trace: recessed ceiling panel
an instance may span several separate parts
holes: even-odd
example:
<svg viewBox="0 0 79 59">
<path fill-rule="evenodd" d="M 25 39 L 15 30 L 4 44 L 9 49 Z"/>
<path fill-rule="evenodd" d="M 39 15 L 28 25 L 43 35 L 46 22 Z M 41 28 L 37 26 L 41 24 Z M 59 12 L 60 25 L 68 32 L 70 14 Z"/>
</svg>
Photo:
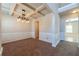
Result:
<svg viewBox="0 0 79 59">
<path fill-rule="evenodd" d="M 26 16 L 27 14 L 33 11 L 32 9 L 31 11 L 31 9 L 27 7 L 21 6 L 18 4 L 16 9 L 15 12 L 22 14 L 22 9 L 26 10 L 25 11 Z"/>
<path fill-rule="evenodd" d="M 16 3 L 15 6 L 10 3 L 3 3 L 2 6 L 2 10 L 6 12 L 7 14 L 11 13 L 9 14 L 12 15 L 16 17 L 17 16 L 23 15 L 22 14 L 22 10 L 23 8 L 25 10 L 26 18 L 29 14 L 30 16 L 29 17 L 30 19 L 44 16 L 52 11 L 50 10 L 52 9 L 48 8 L 47 4 L 43 3 Z M 14 6 L 13 10 L 12 7 L 12 6 Z M 35 14 L 32 14 L 33 13 L 35 12 Z M 41 8 L 39 8 L 40 6 Z M 38 12 L 37 10 L 38 8 Z M 30 15 L 31 13 L 32 15 Z M 43 7 L 41 7 L 41 6 L 42 6 Z"/>
<path fill-rule="evenodd" d="M 50 8 L 46 5 L 41 9 L 41 11 L 40 12 L 45 15 L 51 13 L 52 12 Z"/>
<path fill-rule="evenodd" d="M 19 15 L 20 15 L 22 14 L 22 10 L 23 8 L 26 12 L 25 11 L 26 15 L 26 16 L 31 13 L 34 12 L 36 11 L 34 10 L 37 10 L 40 6 L 44 5 L 42 8 L 41 7 L 37 13 L 30 16 L 30 19 L 40 17 L 44 16 L 49 13 L 53 11 L 49 10 L 51 9 L 49 8 L 48 7 L 46 4 L 40 3 L 20 3 L 22 4 L 17 4 L 17 7 L 15 11 L 14 10 L 15 14 Z M 20 14 L 18 14 L 18 13 L 19 13 Z"/>
<path fill-rule="evenodd" d="M 30 5 L 35 8 L 41 7 L 40 6 L 44 3 L 28 3 L 28 5 Z"/>
</svg>

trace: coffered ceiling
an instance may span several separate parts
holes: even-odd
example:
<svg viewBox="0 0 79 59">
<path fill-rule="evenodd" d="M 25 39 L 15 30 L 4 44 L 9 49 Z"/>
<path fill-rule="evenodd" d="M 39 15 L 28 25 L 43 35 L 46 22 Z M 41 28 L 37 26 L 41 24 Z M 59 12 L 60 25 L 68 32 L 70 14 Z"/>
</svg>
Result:
<svg viewBox="0 0 79 59">
<path fill-rule="evenodd" d="M 51 10 L 46 3 L 18 3 L 20 4 L 16 3 L 3 3 L 2 6 L 2 11 L 7 14 L 10 15 L 17 17 L 22 14 L 22 9 L 26 10 L 25 11 L 26 17 L 32 18 L 41 17 L 46 15 L 52 12 Z"/>
<path fill-rule="evenodd" d="M 46 3 L 2 3 L 2 11 L 3 11 L 3 13 L 7 14 L 7 15 L 11 15 L 17 17 L 19 16 L 22 15 L 22 9 L 24 9 L 25 10 L 26 17 L 29 17 L 29 19 L 34 19 L 34 18 L 42 17 L 50 13 L 52 13 L 51 9 L 48 6 Z M 59 11 L 66 10 L 66 9 L 69 9 L 68 11 L 64 11 L 64 12 L 59 13 L 60 15 L 63 15 L 63 14 L 69 14 L 69 13 L 72 13 L 72 11 L 74 11 L 74 10 L 79 10 L 79 4 L 71 4 L 71 3 L 58 3 L 58 8 L 60 8 L 61 9 L 62 8 L 62 10 Z M 71 7 L 68 6 L 69 4 Z M 69 8 L 71 8 L 70 10 Z M 73 6 L 73 9 L 72 9 Z M 66 6 L 66 8 L 65 7 Z M 76 7 L 76 6 L 78 6 Z M 60 8 L 60 7 L 62 7 Z M 71 4 L 71 5 L 70 5 Z M 71 5 L 72 5 L 72 6 Z"/>
</svg>

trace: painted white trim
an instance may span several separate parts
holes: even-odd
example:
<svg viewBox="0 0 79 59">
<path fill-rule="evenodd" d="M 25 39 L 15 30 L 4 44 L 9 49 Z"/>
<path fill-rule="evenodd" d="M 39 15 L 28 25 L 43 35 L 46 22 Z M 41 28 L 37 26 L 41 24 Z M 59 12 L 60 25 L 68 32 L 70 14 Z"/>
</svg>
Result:
<svg viewBox="0 0 79 59">
<path fill-rule="evenodd" d="M 52 47 L 55 47 L 59 44 L 60 40 L 59 40 L 55 43 L 57 44 L 52 44 Z"/>
<path fill-rule="evenodd" d="M 61 13 L 74 8 L 79 7 L 78 3 L 73 3 L 69 4 L 63 7 L 59 8 L 58 7 L 58 12 Z"/>
<path fill-rule="evenodd" d="M 31 32 L 33 38 L 35 38 L 35 33 L 33 32 Z"/>
<path fill-rule="evenodd" d="M 52 42 L 44 38 L 43 40 L 43 38 L 39 38 L 39 40 L 44 41 L 49 43 L 53 43 Z M 51 40 L 51 39 L 50 38 L 50 40 Z"/>
<path fill-rule="evenodd" d="M 21 32 L 17 33 L 18 32 L 14 33 L 2 33 L 2 39 L 1 39 L 3 44 L 4 43 L 15 41 L 23 39 L 30 38 L 30 37 L 35 38 L 34 32 Z M 52 37 L 52 33 L 40 32 L 40 38 L 39 39 L 46 42 L 52 43 L 52 42 L 51 39 L 52 41 L 51 35 Z"/>
<path fill-rule="evenodd" d="M 52 47 L 56 47 L 60 41 L 60 33 L 53 33 L 52 36 Z"/>
<path fill-rule="evenodd" d="M 0 49 L 0 56 L 2 56 L 3 48 L 2 46 Z"/>
<path fill-rule="evenodd" d="M 15 34 L 24 33 L 22 34 L 27 33 L 32 33 L 30 32 L 20 32 L 8 33 L 4 32 L 6 33 L 0 33 L 3 34 Z"/>
<path fill-rule="evenodd" d="M 51 36 L 52 38 L 52 33 L 40 32 L 40 36 L 39 39 L 46 42 L 52 43 L 52 39 Z"/>
</svg>

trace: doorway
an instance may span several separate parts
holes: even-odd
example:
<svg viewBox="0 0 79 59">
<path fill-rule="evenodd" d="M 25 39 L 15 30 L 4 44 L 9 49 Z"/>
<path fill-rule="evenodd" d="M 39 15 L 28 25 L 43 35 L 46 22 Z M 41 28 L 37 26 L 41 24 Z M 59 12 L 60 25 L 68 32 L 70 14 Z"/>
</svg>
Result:
<svg viewBox="0 0 79 59">
<path fill-rule="evenodd" d="M 38 40 L 39 40 L 39 21 L 35 21 L 35 39 Z"/>
</svg>

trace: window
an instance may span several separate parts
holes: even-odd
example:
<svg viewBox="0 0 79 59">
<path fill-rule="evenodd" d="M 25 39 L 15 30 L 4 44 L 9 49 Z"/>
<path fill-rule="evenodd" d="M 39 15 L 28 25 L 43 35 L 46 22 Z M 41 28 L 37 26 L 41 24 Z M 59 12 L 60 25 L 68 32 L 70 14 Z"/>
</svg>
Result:
<svg viewBox="0 0 79 59">
<path fill-rule="evenodd" d="M 66 26 L 66 32 L 68 33 L 72 33 L 72 26 L 73 25 L 69 24 L 67 25 Z"/>
<path fill-rule="evenodd" d="M 73 42 L 73 40 L 74 42 L 73 37 L 66 37 L 66 41 Z"/>
<path fill-rule="evenodd" d="M 71 22 L 78 21 L 78 17 L 75 18 L 67 19 L 66 22 Z"/>
<path fill-rule="evenodd" d="M 73 24 L 74 22 L 78 22 L 78 17 L 74 17 L 76 18 L 70 18 L 65 21 L 66 23 L 66 28 L 65 26 L 66 30 L 66 33 L 72 33 L 73 31 Z"/>
</svg>

